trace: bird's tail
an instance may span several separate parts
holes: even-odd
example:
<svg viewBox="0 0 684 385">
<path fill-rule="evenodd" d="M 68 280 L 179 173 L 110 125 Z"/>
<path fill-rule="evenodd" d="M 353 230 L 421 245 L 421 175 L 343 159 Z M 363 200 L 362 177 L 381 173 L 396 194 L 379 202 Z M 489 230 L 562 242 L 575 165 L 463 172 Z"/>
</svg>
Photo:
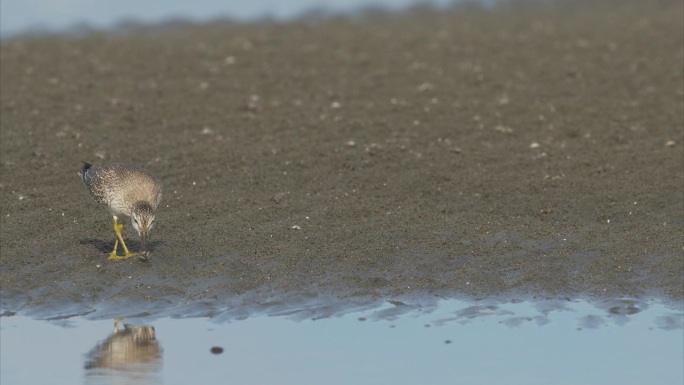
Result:
<svg viewBox="0 0 684 385">
<path fill-rule="evenodd" d="M 93 165 L 88 163 L 84 161 L 82 161 L 83 165 L 82 169 L 78 172 L 78 175 L 82 178 L 85 183 L 86 181 L 86 173 Z"/>
</svg>

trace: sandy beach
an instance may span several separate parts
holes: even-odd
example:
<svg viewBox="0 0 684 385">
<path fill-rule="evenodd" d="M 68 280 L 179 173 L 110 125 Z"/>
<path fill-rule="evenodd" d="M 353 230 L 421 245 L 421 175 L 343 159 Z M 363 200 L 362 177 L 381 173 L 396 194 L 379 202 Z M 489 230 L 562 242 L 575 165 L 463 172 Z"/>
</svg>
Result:
<svg viewBox="0 0 684 385">
<path fill-rule="evenodd" d="M 579 1 L 555 6 L 503 6 L 489 10 L 461 6 L 445 12 L 419 8 L 409 13 L 290 22 L 179 24 L 138 28 L 124 32 L 12 38 L 0 44 L 1 299 L 4 310 L 42 317 L 78 315 L 213 316 L 224 313 L 234 317 L 293 308 L 332 313 L 389 299 L 451 298 L 519 300 L 550 298 L 638 298 L 680 302 L 684 297 L 684 7 L 680 1 Z M 77 174 L 83 160 L 94 164 L 131 163 L 143 165 L 164 182 L 164 196 L 150 237 L 152 253 L 149 261 L 108 262 L 106 256 L 114 244 L 111 215 L 91 200 Z M 124 235 L 132 250 L 140 249 L 139 239 L 128 222 Z"/>
</svg>

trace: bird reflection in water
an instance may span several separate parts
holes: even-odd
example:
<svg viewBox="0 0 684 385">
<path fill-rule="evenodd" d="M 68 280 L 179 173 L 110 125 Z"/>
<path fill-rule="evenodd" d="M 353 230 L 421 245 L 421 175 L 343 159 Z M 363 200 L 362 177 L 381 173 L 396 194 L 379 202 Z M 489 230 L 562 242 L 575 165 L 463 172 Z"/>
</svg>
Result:
<svg viewBox="0 0 684 385">
<path fill-rule="evenodd" d="M 86 361 L 85 365 L 87 382 L 100 384 L 105 383 L 130 383 L 161 384 L 162 349 L 157 340 L 154 327 L 124 324 L 122 330 L 118 326 L 123 319 L 116 319 L 113 333 L 106 339 L 97 344 L 86 356 Z"/>
</svg>

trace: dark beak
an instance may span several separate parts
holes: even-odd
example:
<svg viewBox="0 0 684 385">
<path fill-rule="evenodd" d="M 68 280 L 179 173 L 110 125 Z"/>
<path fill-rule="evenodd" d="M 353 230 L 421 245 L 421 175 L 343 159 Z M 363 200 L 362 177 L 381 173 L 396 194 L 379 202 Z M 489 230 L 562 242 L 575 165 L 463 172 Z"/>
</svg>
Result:
<svg viewBox="0 0 684 385">
<path fill-rule="evenodd" d="M 147 232 L 148 231 L 144 230 L 140 232 L 141 240 L 141 247 L 142 251 L 144 251 L 146 250 L 147 242 Z"/>
</svg>

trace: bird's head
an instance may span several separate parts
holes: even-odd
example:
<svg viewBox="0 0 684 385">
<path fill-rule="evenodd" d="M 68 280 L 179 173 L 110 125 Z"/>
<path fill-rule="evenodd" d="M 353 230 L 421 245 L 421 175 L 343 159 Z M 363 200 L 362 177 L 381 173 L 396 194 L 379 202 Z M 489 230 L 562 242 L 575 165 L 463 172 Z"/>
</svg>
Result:
<svg viewBox="0 0 684 385">
<path fill-rule="evenodd" d="M 131 215 L 132 224 L 134 228 L 138 233 L 141 238 L 143 250 L 146 246 L 147 234 L 153 228 L 155 216 L 154 209 L 147 201 L 140 201 L 136 203 L 135 202 Z"/>
</svg>

